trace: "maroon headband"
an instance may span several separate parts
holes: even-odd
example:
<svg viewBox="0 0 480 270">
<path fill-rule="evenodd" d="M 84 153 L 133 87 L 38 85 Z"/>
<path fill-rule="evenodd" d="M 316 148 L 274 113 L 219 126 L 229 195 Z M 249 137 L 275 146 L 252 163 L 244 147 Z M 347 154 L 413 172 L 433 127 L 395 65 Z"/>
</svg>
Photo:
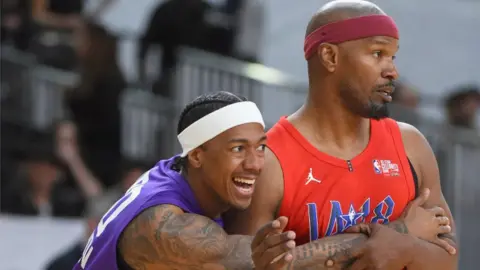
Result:
<svg viewBox="0 0 480 270">
<path fill-rule="evenodd" d="M 317 29 L 305 38 L 304 47 L 305 58 L 308 60 L 315 52 L 318 46 L 323 43 L 329 43 L 336 44 L 348 41 L 360 39 L 375 36 L 389 36 L 398 39 L 399 35 L 398 30 L 394 21 L 391 17 L 384 15 L 368 15 L 344 20 L 327 24 Z"/>
</svg>

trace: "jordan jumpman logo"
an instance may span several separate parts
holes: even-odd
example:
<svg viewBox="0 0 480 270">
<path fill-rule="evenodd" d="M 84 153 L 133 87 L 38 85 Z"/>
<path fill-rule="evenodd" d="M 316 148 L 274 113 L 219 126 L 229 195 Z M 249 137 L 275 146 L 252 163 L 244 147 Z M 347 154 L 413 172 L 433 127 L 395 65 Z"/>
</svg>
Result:
<svg viewBox="0 0 480 270">
<path fill-rule="evenodd" d="M 307 180 L 305 184 L 306 185 L 310 183 L 310 182 L 314 182 L 321 183 L 321 180 L 319 180 L 313 177 L 312 168 L 310 168 L 310 170 L 306 180 Z"/>
</svg>

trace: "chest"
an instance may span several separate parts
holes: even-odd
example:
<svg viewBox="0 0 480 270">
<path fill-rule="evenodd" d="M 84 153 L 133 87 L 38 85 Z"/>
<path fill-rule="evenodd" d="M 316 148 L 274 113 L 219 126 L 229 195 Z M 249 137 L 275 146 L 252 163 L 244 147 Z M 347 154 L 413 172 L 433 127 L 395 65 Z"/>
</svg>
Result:
<svg viewBox="0 0 480 270">
<path fill-rule="evenodd" d="M 307 164 L 287 181 L 296 183 L 294 188 L 286 189 L 284 193 L 290 205 L 280 208 L 287 211 L 282 213 L 290 217 L 289 229 L 296 231 L 298 240 L 303 243 L 323 237 L 341 233 L 353 225 L 360 223 L 388 223 L 398 218 L 414 195 L 413 180 L 409 165 L 394 155 L 374 155 L 360 162 L 346 162 L 345 166 L 335 166 L 326 162 L 317 161 Z"/>
</svg>

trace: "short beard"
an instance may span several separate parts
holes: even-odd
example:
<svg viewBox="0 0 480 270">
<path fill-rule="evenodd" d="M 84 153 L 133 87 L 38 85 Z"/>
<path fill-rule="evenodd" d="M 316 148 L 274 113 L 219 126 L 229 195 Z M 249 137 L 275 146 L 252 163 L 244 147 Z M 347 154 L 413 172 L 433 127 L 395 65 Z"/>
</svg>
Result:
<svg viewBox="0 0 480 270">
<path fill-rule="evenodd" d="M 346 87 L 340 89 L 342 97 L 344 103 L 351 111 L 364 118 L 366 118 L 378 120 L 389 117 L 389 111 L 386 103 L 380 104 L 382 103 L 376 103 L 371 100 L 369 100 L 367 104 L 361 102 L 360 99 L 352 95 L 352 92 Z"/>
<path fill-rule="evenodd" d="M 378 120 L 389 117 L 390 113 L 387 104 L 378 104 L 371 101 L 369 101 L 368 108 L 368 115 L 366 115 L 366 119 L 367 118 Z"/>
</svg>

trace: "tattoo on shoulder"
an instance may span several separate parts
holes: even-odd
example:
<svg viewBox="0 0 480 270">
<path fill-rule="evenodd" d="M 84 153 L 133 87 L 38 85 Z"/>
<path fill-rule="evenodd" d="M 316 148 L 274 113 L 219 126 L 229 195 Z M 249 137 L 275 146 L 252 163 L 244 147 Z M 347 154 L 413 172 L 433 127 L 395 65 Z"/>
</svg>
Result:
<svg viewBox="0 0 480 270">
<path fill-rule="evenodd" d="M 228 236 L 220 226 L 213 221 L 205 217 L 193 214 L 179 213 L 175 212 L 173 207 L 169 205 L 160 205 L 146 210 L 136 217 L 126 228 L 120 237 L 119 250 L 125 261 L 131 268 L 144 270 L 149 269 L 184 269 L 188 270 L 207 269 L 217 270 L 230 269 L 253 269 L 250 249 L 251 237 L 235 236 Z"/>
</svg>

